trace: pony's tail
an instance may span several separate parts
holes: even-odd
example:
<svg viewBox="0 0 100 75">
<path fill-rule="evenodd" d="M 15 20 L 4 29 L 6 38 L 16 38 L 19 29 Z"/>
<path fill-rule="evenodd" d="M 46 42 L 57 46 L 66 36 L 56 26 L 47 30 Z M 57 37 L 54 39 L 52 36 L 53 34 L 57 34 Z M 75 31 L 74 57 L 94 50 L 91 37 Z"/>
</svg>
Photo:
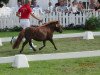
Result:
<svg viewBox="0 0 100 75">
<path fill-rule="evenodd" d="M 19 48 L 19 46 L 24 36 L 25 32 L 24 28 L 19 34 L 15 42 L 12 47 L 13 49 L 18 48 Z"/>
</svg>

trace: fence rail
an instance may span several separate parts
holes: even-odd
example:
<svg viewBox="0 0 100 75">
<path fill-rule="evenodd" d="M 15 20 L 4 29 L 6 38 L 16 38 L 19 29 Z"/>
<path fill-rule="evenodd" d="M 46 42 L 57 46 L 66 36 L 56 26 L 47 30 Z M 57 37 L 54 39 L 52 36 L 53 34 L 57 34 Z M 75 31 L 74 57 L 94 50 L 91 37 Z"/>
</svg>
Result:
<svg viewBox="0 0 100 75">
<path fill-rule="evenodd" d="M 75 52 L 61 53 L 56 53 L 46 54 L 42 54 L 30 55 L 26 55 L 28 61 L 34 61 L 47 60 L 61 59 L 77 58 L 90 57 L 100 56 L 100 50 L 96 50 L 92 51 L 87 51 L 79 52 Z M 16 54 L 15 56 L 4 57 L 0 57 L 0 64 L 5 63 L 13 63 L 15 59 Z M 18 63 L 17 61 L 16 63 Z M 20 59 L 20 61 L 21 61 L 21 60 Z M 22 62 L 23 62 L 23 61 L 22 60 Z"/>
<path fill-rule="evenodd" d="M 49 21 L 55 20 L 59 20 L 61 25 L 64 27 L 67 26 L 72 23 L 75 25 L 78 25 L 85 24 L 86 19 L 92 16 L 93 15 L 97 17 L 100 15 L 100 12 L 99 12 L 92 10 L 83 10 L 83 12 L 79 14 L 76 14 L 76 15 L 72 13 L 66 13 L 62 12 L 64 13 L 60 12 L 54 12 L 47 14 L 42 15 L 41 18 L 43 19 L 43 23 L 45 23 Z M 16 12 L 11 13 L 10 15 L 3 17 L 5 16 L 0 16 L 0 28 L 2 28 L 2 29 L 7 27 L 8 28 L 15 27 L 16 26 L 20 26 L 19 22 L 19 18 L 17 16 L 16 18 L 16 14 L 15 16 Z M 30 18 L 31 25 L 39 25 L 38 21 L 36 19 L 32 18 Z"/>
</svg>

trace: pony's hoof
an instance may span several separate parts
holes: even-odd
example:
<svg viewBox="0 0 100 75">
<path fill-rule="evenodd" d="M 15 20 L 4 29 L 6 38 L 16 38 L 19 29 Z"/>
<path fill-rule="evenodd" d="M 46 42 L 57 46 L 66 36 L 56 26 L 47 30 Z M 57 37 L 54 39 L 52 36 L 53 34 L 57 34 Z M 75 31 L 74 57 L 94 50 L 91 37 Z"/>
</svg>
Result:
<svg viewBox="0 0 100 75">
<path fill-rule="evenodd" d="M 21 50 L 19 53 L 20 54 L 22 54 Z"/>
<path fill-rule="evenodd" d="M 36 49 L 33 49 L 33 51 L 36 51 Z"/>
<path fill-rule="evenodd" d="M 55 49 L 55 51 L 57 50 L 59 49 Z"/>
<path fill-rule="evenodd" d="M 38 49 L 41 50 L 41 48 Z"/>
<path fill-rule="evenodd" d="M 33 51 L 36 52 L 36 50 Z"/>
</svg>

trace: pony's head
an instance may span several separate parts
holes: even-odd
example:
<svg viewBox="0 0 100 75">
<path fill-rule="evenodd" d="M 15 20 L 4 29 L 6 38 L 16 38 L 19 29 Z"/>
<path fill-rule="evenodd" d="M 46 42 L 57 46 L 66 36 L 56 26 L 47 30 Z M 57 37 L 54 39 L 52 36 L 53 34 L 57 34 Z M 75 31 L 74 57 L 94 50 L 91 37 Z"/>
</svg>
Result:
<svg viewBox="0 0 100 75">
<path fill-rule="evenodd" d="M 59 22 L 60 21 L 51 21 L 45 24 L 45 25 L 50 28 L 54 31 L 56 31 L 62 33 L 62 27 Z"/>
<path fill-rule="evenodd" d="M 54 21 L 54 27 L 55 25 L 54 30 L 61 33 L 62 33 L 62 27 L 59 22 L 60 21 Z"/>
</svg>

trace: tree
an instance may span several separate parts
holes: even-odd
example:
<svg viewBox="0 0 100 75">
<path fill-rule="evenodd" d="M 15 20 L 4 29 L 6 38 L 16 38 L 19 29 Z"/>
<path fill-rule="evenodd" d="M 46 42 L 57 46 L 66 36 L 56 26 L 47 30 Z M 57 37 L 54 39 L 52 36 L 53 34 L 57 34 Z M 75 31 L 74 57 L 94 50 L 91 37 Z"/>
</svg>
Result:
<svg viewBox="0 0 100 75">
<path fill-rule="evenodd" d="M 6 4 L 10 1 L 8 0 L 0 0 L 0 3 L 3 2 Z"/>
</svg>

